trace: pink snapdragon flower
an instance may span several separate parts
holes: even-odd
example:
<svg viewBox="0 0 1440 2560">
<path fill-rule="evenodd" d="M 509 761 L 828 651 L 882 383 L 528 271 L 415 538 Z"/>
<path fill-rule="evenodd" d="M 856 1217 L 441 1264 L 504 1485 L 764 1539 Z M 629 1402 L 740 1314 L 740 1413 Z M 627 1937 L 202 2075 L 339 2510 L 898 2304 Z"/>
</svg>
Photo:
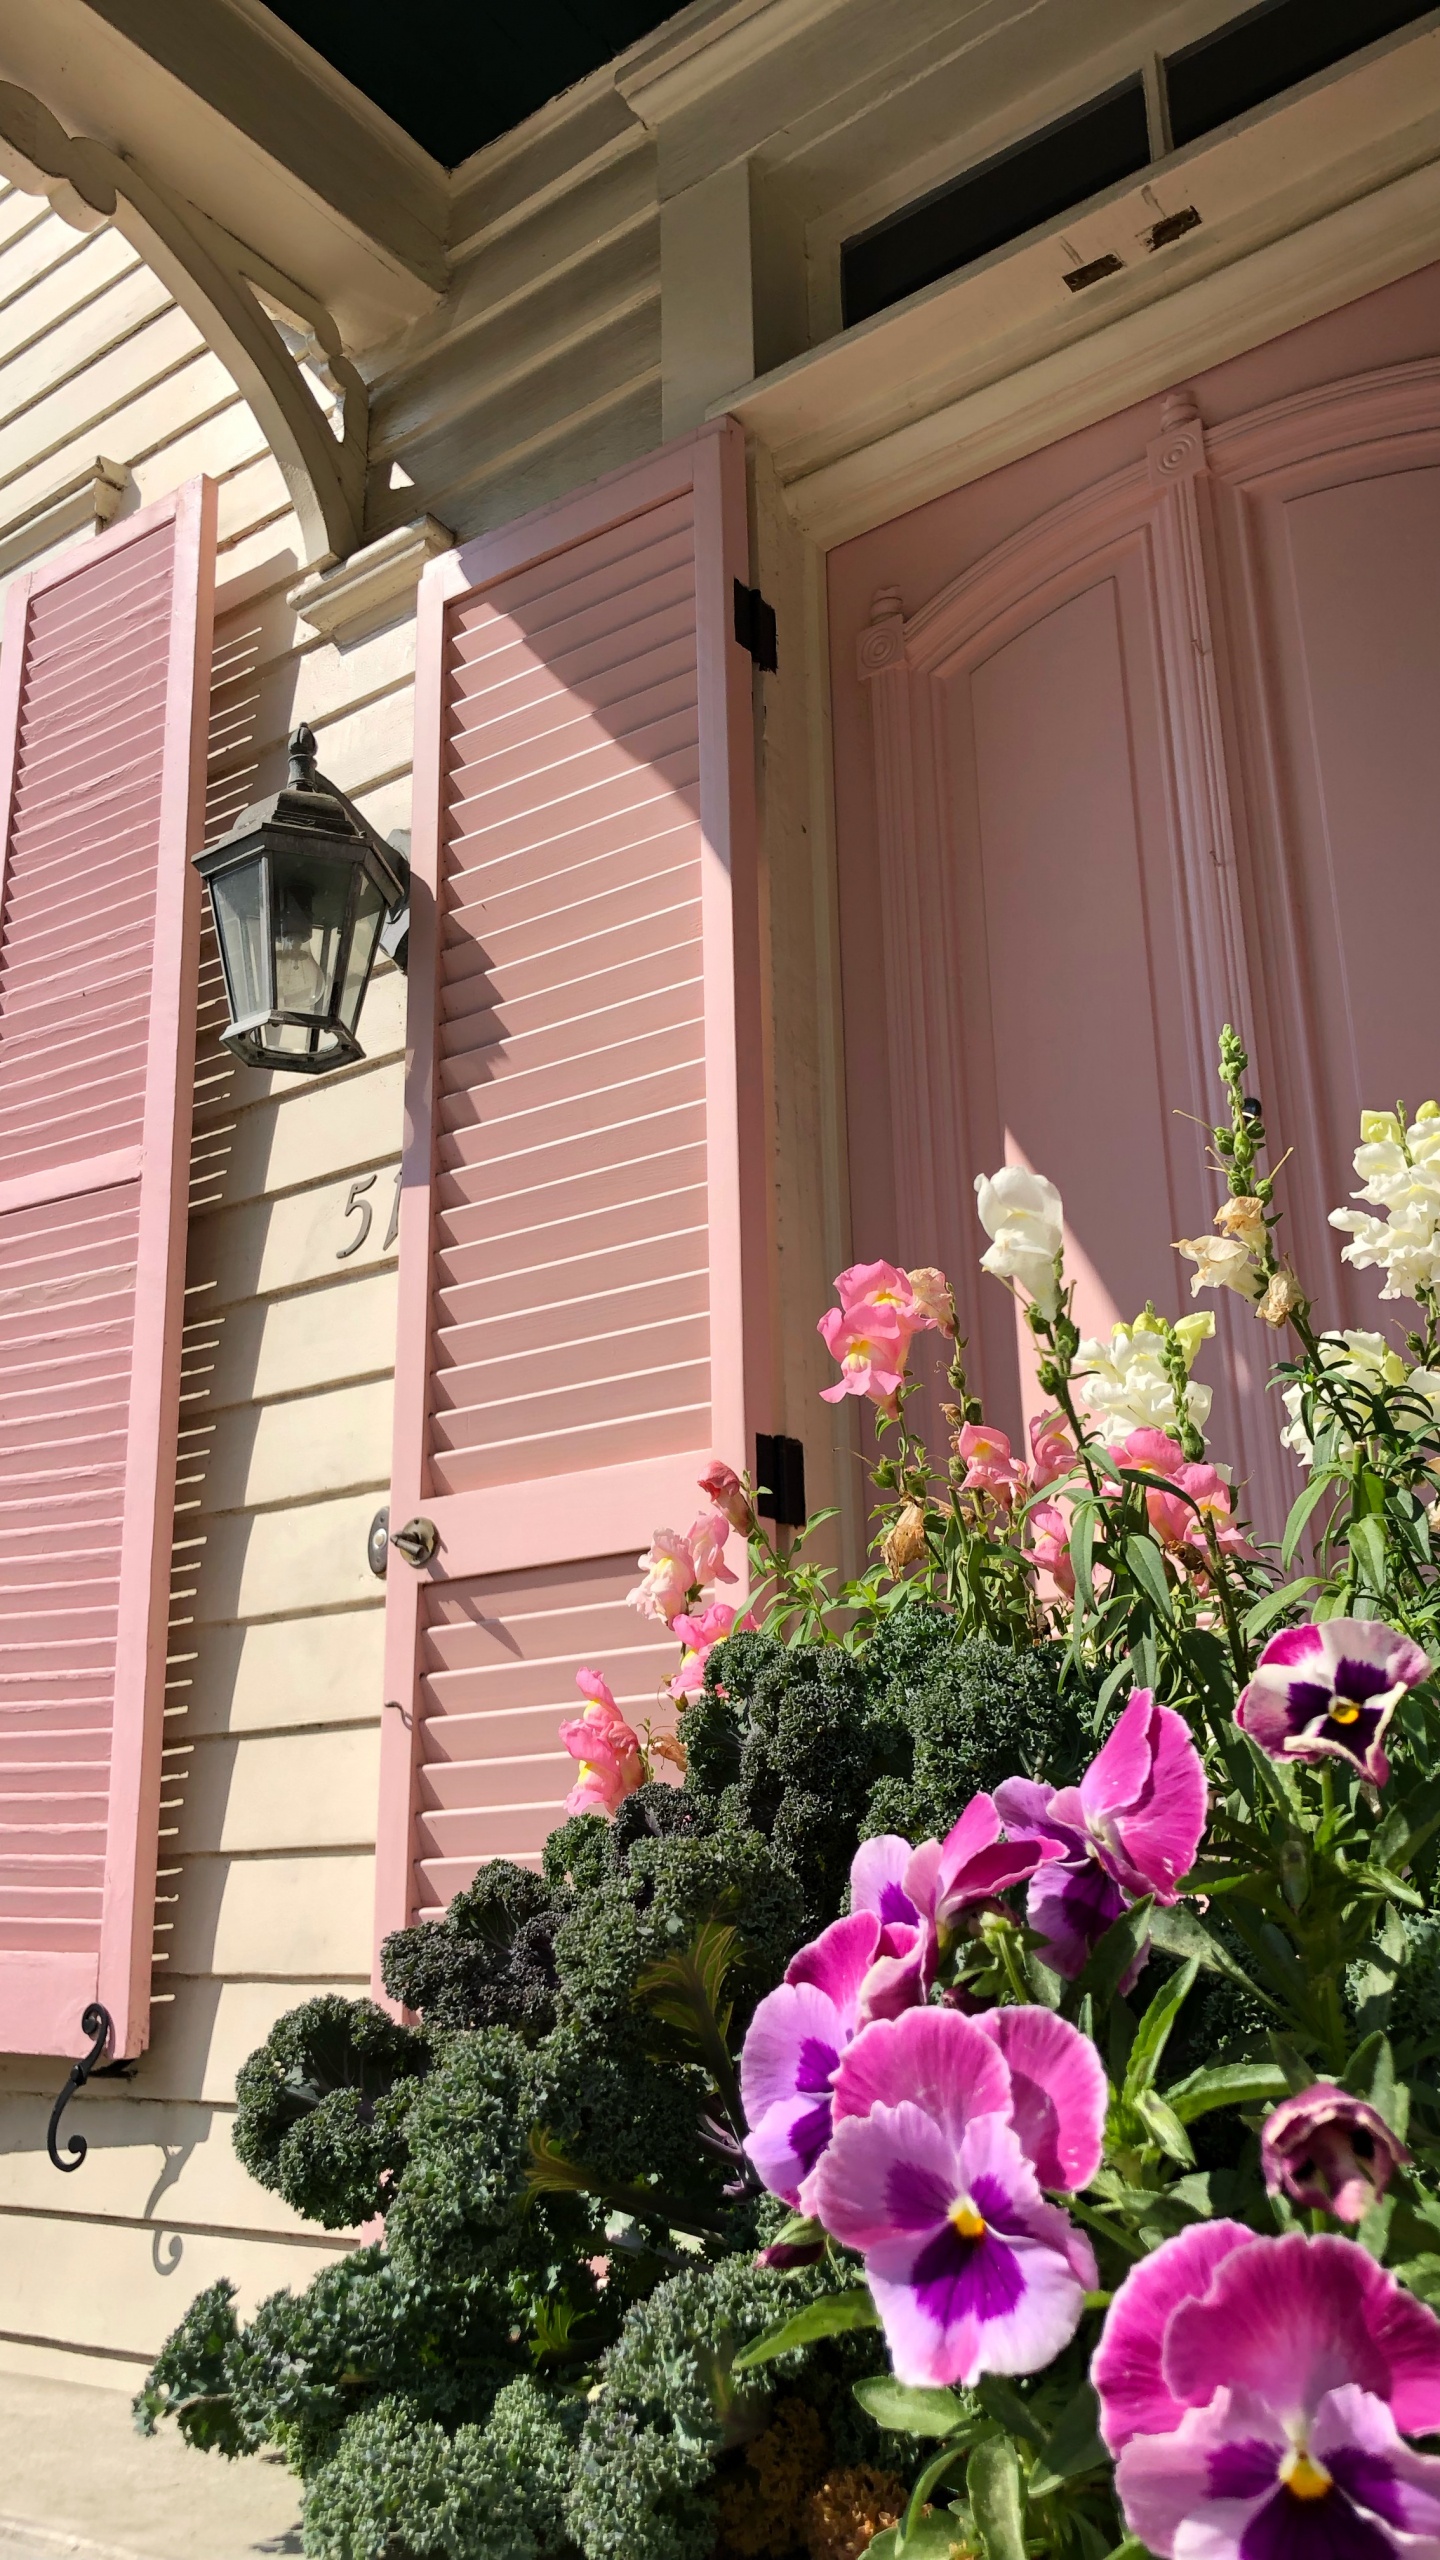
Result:
<svg viewBox="0 0 1440 2560">
<path fill-rule="evenodd" d="M 1069 1547 L 1069 1522 L 1058 1504 L 1046 1502 L 1033 1505 L 1028 1514 L 1029 1554 L 1038 1568 L 1048 1572 L 1066 1599 L 1073 1602 L 1075 1594 L 1075 1573 Z"/>
<path fill-rule="evenodd" d="M 826 1310 L 816 1328 L 843 1372 L 839 1382 L 820 1391 L 824 1400 L 835 1402 L 847 1395 L 867 1396 L 879 1404 L 889 1404 L 902 1384 L 909 1338 L 892 1311 L 859 1304 L 851 1313 L 839 1308 Z"/>
<path fill-rule="evenodd" d="M 627 1595 L 628 1603 L 642 1615 L 669 1625 L 684 1610 L 688 1597 L 701 1580 L 690 1541 L 673 1530 L 663 1527 L 654 1531 L 650 1548 L 638 1558 L 644 1579 Z"/>
<path fill-rule="evenodd" d="M 611 1817 L 621 1803 L 645 1781 L 646 1770 L 639 1739 L 622 1714 L 603 1675 L 584 1666 L 576 1673 L 576 1686 L 589 1702 L 581 1716 L 561 1724 L 560 1739 L 567 1752 L 580 1763 L 577 1781 L 564 1802 L 567 1815 L 595 1812 Z"/>
<path fill-rule="evenodd" d="M 1335 1619 L 1283 1630 L 1268 1641 L 1235 1709 L 1235 1720 L 1271 1759 L 1309 1762 L 1338 1757 L 1376 1786 L 1384 1784 L 1390 1772 L 1383 1737 L 1403 1695 L 1431 1675 L 1431 1665 L 1421 1646 L 1377 1620 Z"/>
<path fill-rule="evenodd" d="M 736 1606 L 717 1600 L 699 1613 L 681 1613 L 671 1623 L 671 1630 L 684 1647 L 681 1665 L 668 1684 L 671 1697 L 682 1702 L 703 1691 L 705 1667 L 711 1652 L 735 1630 L 737 1614 Z"/>
<path fill-rule="evenodd" d="M 705 1475 L 699 1481 L 699 1488 L 708 1498 L 713 1508 L 724 1516 L 731 1528 L 747 1538 L 756 1525 L 753 1507 L 737 1472 L 719 1458 L 712 1460 Z"/>
<path fill-rule="evenodd" d="M 1358 2223 L 1386 2190 L 1395 2168 L 1409 2163 L 1411 2155 L 1374 2105 L 1323 2080 L 1281 2102 L 1264 2122 L 1261 2138 L 1261 2164 L 1268 2193 L 1284 2192 L 1297 2207 L 1327 2210 L 1343 2222 Z"/>
<path fill-rule="evenodd" d="M 996 1426 L 967 1422 L 955 1436 L 956 1453 L 967 1463 L 961 1490 L 984 1490 L 1008 1509 L 1025 1486 L 1024 1470 L 1014 1457 L 1008 1435 Z"/>
<path fill-rule="evenodd" d="M 834 1286 L 841 1304 L 820 1317 L 817 1328 L 844 1373 L 837 1384 L 820 1392 L 827 1401 L 838 1401 L 846 1394 L 865 1395 L 882 1405 L 888 1405 L 904 1379 L 911 1339 L 917 1331 L 934 1329 L 941 1318 L 932 1309 L 932 1283 L 944 1281 L 941 1274 L 925 1271 L 915 1275 L 923 1285 L 918 1294 L 909 1274 L 887 1261 L 850 1266 L 837 1276 Z"/>
<path fill-rule="evenodd" d="M 953 1291 L 944 1272 L 934 1267 L 921 1267 L 908 1272 L 907 1277 L 914 1305 L 920 1312 L 922 1320 L 948 1336 L 954 1336 L 956 1325 Z"/>
<path fill-rule="evenodd" d="M 1057 1409 L 1031 1418 L 1027 1426 L 1031 1452 L 1031 1480 L 1035 1490 L 1041 1490 L 1066 1473 L 1075 1463 L 1077 1453 L 1064 1415 Z"/>
<path fill-rule="evenodd" d="M 1324 2236 L 1260 2237 L 1236 2222 L 1194 2224 L 1139 2263 L 1116 2295 L 1091 2370 L 1105 2443 L 1118 2456 L 1116 2486 L 1128 2529 L 1162 2560 L 1388 2560 L 1401 2552 L 1430 2560 L 1440 2551 L 1440 2459 L 1415 2454 L 1403 2437 L 1440 2427 L 1440 2320 L 1352 2241 Z"/>
<path fill-rule="evenodd" d="M 715 1582 L 734 1583 L 738 1578 L 725 1562 L 724 1550 L 731 1531 L 731 1525 L 725 1512 L 717 1507 L 700 1513 L 685 1536 L 694 1564 L 694 1581 L 701 1586 Z"/>
<path fill-rule="evenodd" d="M 925 2007 L 865 2027 L 843 2053 L 834 2075 L 833 2134 L 802 2190 L 802 2204 L 841 2242 L 860 2251 L 898 2379 L 916 2385 L 971 2383 L 984 2373 L 1026 2373 L 1048 2364 L 1075 2333 L 1096 2268 L 1088 2239 L 1041 2193 L 1042 2183 L 1077 2186 L 1092 2178 L 1101 2159 L 1106 2092 L 1103 2069 L 1091 2042 L 1050 2012 L 1021 2008 L 969 2019 L 952 2010 Z"/>
</svg>

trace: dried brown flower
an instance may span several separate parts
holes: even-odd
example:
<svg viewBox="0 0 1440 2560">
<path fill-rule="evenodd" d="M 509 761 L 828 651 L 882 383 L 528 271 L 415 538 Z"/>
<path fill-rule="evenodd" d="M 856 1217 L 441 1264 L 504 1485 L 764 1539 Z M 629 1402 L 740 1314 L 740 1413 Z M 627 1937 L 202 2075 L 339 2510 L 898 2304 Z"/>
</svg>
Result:
<svg viewBox="0 0 1440 2560">
<path fill-rule="evenodd" d="M 898 2523 L 906 2508 L 907 2494 L 903 2481 L 868 2464 L 843 2468 L 828 2474 L 810 2496 L 804 2510 L 803 2533 L 808 2560 L 860 2560 L 876 2534 Z"/>
<path fill-rule="evenodd" d="M 1304 1293 L 1293 1272 L 1283 1265 L 1272 1276 L 1264 1294 L 1257 1304 L 1256 1313 L 1263 1321 L 1277 1328 L 1284 1325 L 1295 1308 L 1303 1303 Z"/>
<path fill-rule="evenodd" d="M 1252 1254 L 1263 1254 L 1267 1232 L 1263 1203 L 1254 1195 L 1240 1195 L 1227 1200 L 1216 1213 L 1214 1223 L 1224 1236 L 1243 1243 Z"/>
<path fill-rule="evenodd" d="M 882 1555 L 887 1570 L 896 1577 L 926 1552 L 926 1511 L 923 1505 L 912 1501 L 903 1510 L 882 1541 Z"/>
<path fill-rule="evenodd" d="M 778 2402 L 767 2426 L 745 2449 L 743 2470 L 722 2482 L 717 2499 L 719 2552 L 736 2560 L 785 2560 L 799 2545 L 809 2494 L 827 2459 L 828 2445 L 823 2426 L 813 2407 L 793 2396 Z"/>
</svg>

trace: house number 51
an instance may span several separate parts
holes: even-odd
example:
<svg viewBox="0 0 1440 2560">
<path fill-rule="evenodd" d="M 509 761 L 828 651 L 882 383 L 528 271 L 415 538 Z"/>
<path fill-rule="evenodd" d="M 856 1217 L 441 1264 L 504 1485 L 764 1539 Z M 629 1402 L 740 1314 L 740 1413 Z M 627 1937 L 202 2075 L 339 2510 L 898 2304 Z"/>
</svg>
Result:
<svg viewBox="0 0 1440 2560">
<path fill-rule="evenodd" d="M 352 1180 L 341 1216 L 357 1215 L 360 1221 L 358 1230 L 335 1254 L 336 1259 L 351 1259 L 365 1243 L 370 1233 L 373 1219 L 373 1203 L 365 1196 L 377 1182 L 377 1175 L 373 1172 Z M 396 1166 L 394 1190 L 390 1214 L 381 1248 L 382 1252 L 390 1249 L 397 1239 L 401 1190 L 401 1168 Z"/>
</svg>

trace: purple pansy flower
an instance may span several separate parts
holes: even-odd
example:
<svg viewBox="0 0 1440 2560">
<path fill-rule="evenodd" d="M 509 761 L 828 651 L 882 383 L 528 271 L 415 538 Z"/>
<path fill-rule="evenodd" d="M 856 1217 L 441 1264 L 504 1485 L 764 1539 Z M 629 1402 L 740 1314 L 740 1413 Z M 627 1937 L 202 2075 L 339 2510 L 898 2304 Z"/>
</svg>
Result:
<svg viewBox="0 0 1440 2560">
<path fill-rule="evenodd" d="M 1034 1875 L 1027 1897 L 1027 1918 L 1042 1940 L 1042 1959 L 1067 1980 L 1078 1977 L 1099 1939 L 1130 1902 L 1146 1894 L 1172 1904 L 1198 1850 L 1206 1819 L 1207 1793 L 1201 1760 L 1182 1716 L 1155 1704 L 1149 1691 L 1136 1691 L 1078 1786 L 1056 1791 L 1024 1778 L 1005 1781 L 996 1791 L 995 1804 L 1012 1840 L 1037 1840 L 1049 1846 L 1051 1857 Z M 1131 1989 L 1148 1955 L 1148 1946 L 1138 1953 L 1119 1988 Z"/>
<path fill-rule="evenodd" d="M 1388 2560 L 1398 2552 L 1440 2555 L 1440 2461 L 1415 2454 L 1402 2438 L 1440 2426 L 1440 2321 L 1361 2249 L 1338 2237 L 1258 2237 L 1235 2222 L 1195 2225 L 1138 2265 L 1117 2295 L 1091 2369 L 1105 2442 L 1118 2456 L 1117 2487 L 1128 2528 L 1164 2560 Z"/>
<path fill-rule="evenodd" d="M 1041 1941 L 1040 1959 L 1065 1980 L 1078 1978 L 1100 1938 L 1127 1907 L 1125 1896 L 1101 1863 L 1087 1831 L 1081 1825 L 1059 1821 L 1052 1810 L 1057 1792 L 1043 1783 L 1020 1778 L 1005 1781 L 995 1790 L 995 1802 L 1011 1838 L 1038 1837 L 1057 1843 L 1061 1855 L 1038 1869 L 1027 1890 L 1026 1918 Z M 1148 1944 L 1139 1951 L 1118 1988 L 1128 1994 L 1148 1958 Z"/>
<path fill-rule="evenodd" d="M 1377 1787 L 1387 1780 L 1390 1766 L 1383 1746 L 1384 1733 L 1404 1693 L 1430 1676 L 1430 1662 L 1420 1646 L 1379 1621 L 1338 1618 L 1282 1631 L 1268 1641 L 1235 1709 L 1235 1720 L 1271 1758 L 1309 1761 L 1339 1756 Z"/>
<path fill-rule="evenodd" d="M 937 1949 L 933 1935 L 904 1882 L 916 1853 L 909 1842 L 897 1835 L 882 1835 L 862 1844 L 851 1864 L 850 1881 L 852 1908 L 872 1912 L 881 1926 L 877 1953 L 861 1994 L 861 2021 L 898 2015 L 927 1996 L 933 1982 Z"/>
<path fill-rule="evenodd" d="M 1079 2184 L 1093 2176 L 1102 2152 L 1105 2078 L 1089 2040 L 1048 2012 L 1013 2010 L 971 2019 L 949 2009 L 921 2008 L 865 2028 L 848 2049 L 836 2074 L 834 2133 L 805 2189 L 805 2205 L 841 2242 L 860 2250 L 898 2378 L 915 2384 L 968 2383 L 984 2372 L 1027 2373 L 1045 2366 L 1074 2334 L 1096 2269 L 1089 2241 L 1040 2191 L 1043 2175 Z"/>
<path fill-rule="evenodd" d="M 873 1912 L 857 1912 L 833 1924 L 791 1960 L 784 1983 L 758 2003 L 745 2040 L 740 2067 L 742 2101 L 750 2131 L 744 2147 L 766 2187 L 795 2207 L 800 2187 L 831 2137 L 832 2081 L 841 2055 L 857 2032 L 861 1989 L 877 1952 L 881 1927 Z"/>
<path fill-rule="evenodd" d="M 913 1851 L 905 1872 L 904 1889 L 924 1919 L 939 1951 L 964 1923 L 966 1914 L 997 1906 L 1000 1895 L 1031 1878 L 1039 1867 L 1064 1855 L 1060 1842 L 1035 1835 L 1008 1839 L 996 1803 L 987 1792 L 973 1798 L 942 1843 L 928 1840 Z"/>
<path fill-rule="evenodd" d="M 1267 2190 L 1273 2194 L 1282 2189 L 1297 2206 L 1326 2209 L 1342 2221 L 1358 2223 L 1387 2187 L 1394 2169 L 1409 2162 L 1411 2155 L 1373 2105 L 1323 2080 L 1276 2106 L 1262 2128 L 1261 2159 Z"/>
</svg>

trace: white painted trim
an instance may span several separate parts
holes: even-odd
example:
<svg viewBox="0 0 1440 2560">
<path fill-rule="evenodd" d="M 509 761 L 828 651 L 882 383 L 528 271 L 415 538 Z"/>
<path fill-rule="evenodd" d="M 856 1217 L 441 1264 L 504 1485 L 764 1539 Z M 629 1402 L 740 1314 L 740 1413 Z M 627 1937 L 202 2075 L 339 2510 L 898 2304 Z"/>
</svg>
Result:
<svg viewBox="0 0 1440 2560">
<path fill-rule="evenodd" d="M 1188 149 L 1097 205 L 907 300 L 717 403 L 770 450 L 797 526 L 823 546 L 841 541 L 1440 258 L 1440 24 L 1435 22 Z M 1203 225 L 1174 246 L 1071 298 L 1062 289 L 1061 231 L 1086 257 L 1140 234 L 1148 218 L 1141 185 L 1200 204 Z"/>
<path fill-rule="evenodd" d="M 87 468 L 20 512 L 0 518 L 0 577 L 8 574 L 86 528 L 99 532 L 114 519 L 132 477 L 127 466 L 98 456 Z"/>
<path fill-rule="evenodd" d="M 395 617 L 414 596 L 427 561 L 454 547 L 454 534 L 427 514 L 391 530 L 353 554 L 339 566 L 312 572 L 289 591 L 287 602 L 307 625 L 328 641 L 350 642 Z"/>
</svg>

